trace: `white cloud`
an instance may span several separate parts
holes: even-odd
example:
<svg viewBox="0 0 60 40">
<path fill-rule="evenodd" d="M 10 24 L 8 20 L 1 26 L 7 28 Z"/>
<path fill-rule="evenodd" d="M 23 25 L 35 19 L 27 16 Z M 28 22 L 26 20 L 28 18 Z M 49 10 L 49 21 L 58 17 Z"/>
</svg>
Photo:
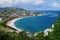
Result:
<svg viewBox="0 0 60 40">
<path fill-rule="evenodd" d="M 59 8 L 60 7 L 60 3 L 54 2 L 52 3 L 52 7 L 58 7 Z"/>
<path fill-rule="evenodd" d="M 29 3 L 33 1 L 34 0 L 20 0 L 21 3 Z"/>
<path fill-rule="evenodd" d="M 11 3 L 12 3 L 12 0 L 0 0 L 0 4 Z"/>
<path fill-rule="evenodd" d="M 45 1 L 43 0 L 37 0 L 33 3 L 36 5 L 39 5 L 43 3 L 45 3 Z"/>
<path fill-rule="evenodd" d="M 5 7 L 6 6 L 13 6 L 19 4 L 28 4 L 34 1 L 35 0 L 0 0 L 0 5 Z"/>
<path fill-rule="evenodd" d="M 33 2 L 35 0 L 15 0 L 12 2 L 17 3 L 21 3 L 25 4 Z"/>
<path fill-rule="evenodd" d="M 0 0 L 0 7 L 11 7 L 13 2 L 12 0 Z"/>
</svg>

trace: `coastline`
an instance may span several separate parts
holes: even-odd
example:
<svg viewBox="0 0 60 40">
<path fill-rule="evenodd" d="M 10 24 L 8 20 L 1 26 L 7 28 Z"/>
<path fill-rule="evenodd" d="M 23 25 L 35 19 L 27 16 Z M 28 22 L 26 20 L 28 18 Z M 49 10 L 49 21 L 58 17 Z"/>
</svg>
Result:
<svg viewBox="0 0 60 40">
<path fill-rule="evenodd" d="M 10 26 L 10 27 L 15 29 L 20 32 L 25 31 L 21 29 L 16 27 L 14 24 L 17 20 L 24 18 L 27 18 L 25 17 L 19 17 L 21 18 L 16 18 L 12 20 L 8 21 L 6 25 Z M 45 29 L 43 32 L 44 32 L 44 36 L 48 36 L 48 32 L 52 32 L 54 27 L 54 24 L 52 24 L 52 29 L 50 28 Z M 39 32 L 37 32 L 33 35 L 35 36 L 39 33 L 41 33 L 41 31 Z M 25 32 L 29 34 L 31 33 L 29 32 Z M 28 16 L 26 17 L 30 17 L 32 16 Z"/>
<path fill-rule="evenodd" d="M 13 19 L 8 21 L 6 24 L 6 25 L 10 26 L 10 27 L 15 29 L 20 32 L 25 31 L 21 29 L 16 27 L 14 24 L 17 20 L 28 17 L 32 17 L 30 16 L 25 16 L 27 17 L 22 17 Z M 27 32 L 25 33 L 29 33 L 31 32 Z"/>
<path fill-rule="evenodd" d="M 18 28 L 14 25 L 15 21 L 16 21 L 23 18 L 23 17 L 20 18 L 16 18 L 12 20 L 8 21 L 6 25 L 10 26 L 12 28 L 16 29 L 16 30 L 21 32 L 22 31 L 24 30 Z"/>
<path fill-rule="evenodd" d="M 13 19 L 8 21 L 6 24 L 7 25 L 11 27 L 12 28 L 17 29 L 15 30 L 22 32 L 20 31 L 25 31 L 21 29 L 16 27 L 14 24 L 15 22 L 16 21 L 23 18 L 30 17 L 32 16 L 25 16 L 27 17 L 22 17 Z M 43 15 L 37 15 L 40 16 L 45 16 Z M 29 33 L 31 32 L 27 32 L 25 33 Z"/>
</svg>

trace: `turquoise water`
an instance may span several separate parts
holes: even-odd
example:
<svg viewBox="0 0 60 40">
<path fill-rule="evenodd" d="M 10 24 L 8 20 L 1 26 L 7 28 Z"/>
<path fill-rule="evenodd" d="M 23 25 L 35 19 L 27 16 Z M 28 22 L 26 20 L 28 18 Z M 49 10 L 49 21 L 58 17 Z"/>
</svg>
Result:
<svg viewBox="0 0 60 40">
<path fill-rule="evenodd" d="M 38 32 L 43 31 L 51 26 L 53 25 L 51 24 L 55 24 L 54 23 L 57 19 L 57 17 L 56 16 L 52 17 L 48 16 L 32 16 L 34 17 L 30 17 L 24 18 L 19 20 L 14 23 L 16 27 L 22 29 L 26 31 L 34 34 L 34 33 Z"/>
</svg>

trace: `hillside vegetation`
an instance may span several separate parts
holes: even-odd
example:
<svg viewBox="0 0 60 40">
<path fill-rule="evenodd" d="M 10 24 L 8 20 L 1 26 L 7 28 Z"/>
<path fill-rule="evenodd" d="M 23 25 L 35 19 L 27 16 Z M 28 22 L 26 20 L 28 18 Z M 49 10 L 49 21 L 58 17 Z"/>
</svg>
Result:
<svg viewBox="0 0 60 40">
<path fill-rule="evenodd" d="M 31 11 L 28 11 L 23 9 L 18 9 L 18 8 L 5 8 L 5 9 L 2 9 L 0 10 L 0 16 L 2 18 L 2 21 L 0 21 L 0 40 L 60 40 L 60 17 L 58 17 L 58 20 L 55 23 L 54 25 L 56 26 L 54 28 L 53 30 L 54 30 L 53 32 L 50 32 L 48 36 L 44 36 L 44 33 L 43 32 L 39 33 L 35 37 L 34 34 L 31 35 L 31 37 L 28 36 L 27 33 L 24 31 L 18 33 L 16 32 L 17 31 L 11 28 L 9 26 L 6 25 L 7 21 L 8 21 L 17 17 L 32 16 L 31 13 L 36 14 L 36 16 L 42 12 L 39 13 L 39 12 L 31 12 Z M 23 15 L 25 13 L 26 15 Z M 11 31 L 11 30 L 13 30 Z M 12 31 L 14 31 L 12 32 Z"/>
</svg>

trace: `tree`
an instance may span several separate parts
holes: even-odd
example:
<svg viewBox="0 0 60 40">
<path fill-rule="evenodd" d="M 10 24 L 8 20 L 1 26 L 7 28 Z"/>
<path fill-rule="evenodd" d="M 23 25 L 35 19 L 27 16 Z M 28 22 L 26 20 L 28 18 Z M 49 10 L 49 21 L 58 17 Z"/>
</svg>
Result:
<svg viewBox="0 0 60 40">
<path fill-rule="evenodd" d="M 38 33 L 35 37 L 36 40 L 44 40 L 44 33 L 42 32 L 40 33 Z"/>
<path fill-rule="evenodd" d="M 0 31 L 0 40 L 10 40 L 10 36 L 6 33 L 4 31 Z"/>
</svg>

